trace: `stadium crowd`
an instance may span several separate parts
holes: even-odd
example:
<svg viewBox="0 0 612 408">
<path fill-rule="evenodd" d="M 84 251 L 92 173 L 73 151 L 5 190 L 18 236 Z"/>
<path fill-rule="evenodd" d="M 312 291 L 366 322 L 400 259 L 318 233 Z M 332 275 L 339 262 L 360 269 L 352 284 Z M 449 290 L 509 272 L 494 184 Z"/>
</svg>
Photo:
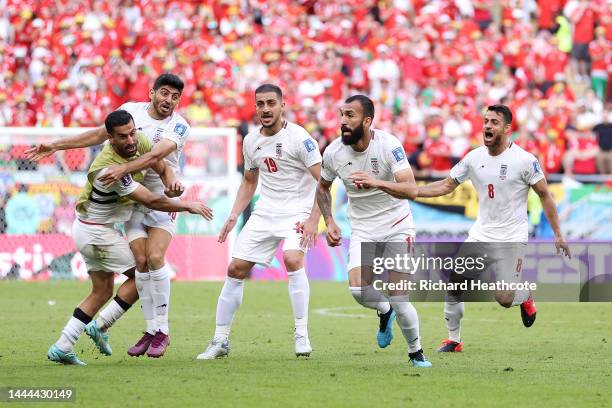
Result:
<svg viewBox="0 0 612 408">
<path fill-rule="evenodd" d="M 516 142 L 539 157 L 546 173 L 612 174 L 611 98 L 612 52 L 612 8 L 610 0 L 394 0 L 290 1 L 238 0 L 202 1 L 130 0 L 88 1 L 66 0 L 0 0 L 3 12 L 0 17 L 0 126 L 98 126 L 105 115 L 127 100 L 147 100 L 151 80 L 166 70 L 180 75 L 186 83 L 180 109 L 193 126 L 248 126 L 254 119 L 253 87 L 270 80 L 284 88 L 287 118 L 306 127 L 324 148 L 338 133 L 338 105 L 349 93 L 368 93 L 377 103 L 376 125 L 400 137 L 420 176 L 443 174 L 473 146 L 480 144 L 482 108 L 500 101 L 513 107 Z M 11 166 L 22 157 L 24 146 L 13 146 L 0 153 L 0 166 Z M 89 154 L 75 152 L 79 163 L 75 170 L 86 166 Z"/>
</svg>

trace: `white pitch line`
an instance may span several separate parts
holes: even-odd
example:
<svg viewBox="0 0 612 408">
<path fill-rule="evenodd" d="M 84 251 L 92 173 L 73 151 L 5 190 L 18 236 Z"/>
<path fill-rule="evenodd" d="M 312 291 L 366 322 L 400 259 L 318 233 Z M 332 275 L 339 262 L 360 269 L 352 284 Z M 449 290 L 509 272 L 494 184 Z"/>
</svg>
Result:
<svg viewBox="0 0 612 408">
<path fill-rule="evenodd" d="M 363 310 L 363 306 L 342 306 L 338 307 L 324 308 L 313 309 L 312 312 L 318 315 L 330 317 L 351 318 L 373 318 L 377 316 L 373 314 L 351 313 L 344 313 L 341 311 L 359 310 Z M 468 317 L 461 319 L 465 321 L 477 321 L 487 323 L 499 323 L 504 321 L 500 319 L 481 318 L 476 319 Z M 561 324 L 566 324 L 571 322 L 564 320 L 547 320 L 546 323 Z M 609 324 L 610 322 L 597 320 L 593 320 L 589 323 L 600 324 Z M 433 306 L 431 305 L 421 305 L 421 307 L 426 306 Z"/>
</svg>

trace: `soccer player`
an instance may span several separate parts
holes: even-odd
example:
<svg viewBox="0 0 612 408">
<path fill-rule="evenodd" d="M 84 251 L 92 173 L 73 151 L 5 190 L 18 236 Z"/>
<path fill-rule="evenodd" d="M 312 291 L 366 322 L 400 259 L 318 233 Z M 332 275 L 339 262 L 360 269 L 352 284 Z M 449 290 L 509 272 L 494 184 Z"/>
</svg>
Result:
<svg viewBox="0 0 612 408">
<path fill-rule="evenodd" d="M 362 259 L 362 243 L 371 242 L 385 243 L 385 251 L 399 243 L 406 249 L 414 242 L 415 232 L 410 206 L 406 199 L 415 199 L 417 192 L 417 186 L 411 169 L 399 140 L 391 134 L 371 127 L 374 117 L 374 105 L 369 97 L 362 95 L 355 95 L 348 98 L 340 109 L 341 138 L 334 140 L 324 152 L 321 176 L 317 191 L 317 201 L 327 227 L 327 241 L 330 246 L 340 246 L 341 234 L 331 212 L 331 197 L 330 188 L 334 179 L 338 176 L 344 184 L 349 198 L 349 208 L 348 212 L 351 228 L 348 269 L 350 291 L 357 302 L 365 307 L 377 310 L 380 318 L 380 324 L 377 339 L 380 348 L 386 348 L 393 338 L 392 322 L 396 318 L 408 345 L 408 353 L 411 364 L 417 367 L 430 367 L 431 363 L 425 358 L 420 342 L 418 313 L 410 302 L 406 291 L 389 291 L 389 298 L 372 287 L 372 266 Z M 390 271 L 390 282 L 402 280 L 403 271 Z"/>
<path fill-rule="evenodd" d="M 418 197 L 438 197 L 452 192 L 460 184 L 469 179 L 476 189 L 479 203 L 479 212 L 475 223 L 470 230 L 466 247 L 476 255 L 480 255 L 484 252 L 491 252 L 488 263 L 495 266 L 500 275 L 497 279 L 509 282 L 518 282 L 528 235 L 527 197 L 530 186 L 536 191 L 556 237 L 555 244 L 558 253 L 562 252 L 570 258 L 570 251 L 561 232 L 556 208 L 537 158 L 509 140 L 512 124 L 512 112 L 506 105 L 493 105 L 488 107 L 484 117 L 483 139 L 485 145 L 471 151 L 451 169 L 450 174 L 446 179 L 420 186 L 418 190 Z M 460 322 L 464 312 L 463 291 L 449 291 L 446 295 L 444 310 L 449 336 L 438 348 L 438 352 L 460 352 L 463 347 L 460 335 Z M 522 321 L 527 328 L 535 322 L 537 309 L 529 290 L 516 291 L 496 291 L 495 297 L 499 304 L 507 308 L 520 305 Z"/>
<path fill-rule="evenodd" d="M 161 211 L 153 211 L 140 207 L 126 224 L 127 237 L 136 260 L 136 283 L 146 324 L 146 333 L 127 351 L 130 356 L 140 356 L 146 352 L 155 357 L 163 356 L 169 343 L 168 311 L 170 296 L 170 272 L 165 262 L 165 254 L 175 231 L 175 214 Z M 112 185 L 128 174 L 148 168 L 161 159 L 165 159 L 167 165 L 178 172 L 180 155 L 190 131 L 188 123 L 174 110 L 179 103 L 184 84 L 178 76 L 166 72 L 158 77 L 149 93 L 150 102 L 131 102 L 123 104 L 120 108 L 131 112 L 137 127 L 144 132 L 155 145 L 153 149 L 135 160 L 110 166 L 100 180 L 105 185 Z M 74 137 L 64 138 L 49 144 L 41 144 L 29 150 L 27 155 L 34 161 L 60 150 L 92 146 L 102 143 L 106 138 L 106 131 L 103 126 Z M 163 193 L 164 189 L 159 176 L 154 172 L 147 172 L 143 184 L 153 192 Z"/>
<path fill-rule="evenodd" d="M 261 177 L 261 193 L 250 218 L 238 236 L 228 270 L 228 275 L 218 299 L 215 334 L 205 351 L 198 355 L 196 359 L 212 359 L 227 356 L 230 350 L 229 337 L 232 320 L 242 301 L 245 280 L 255 263 L 270 264 L 280 243 L 283 239 L 284 263 L 288 273 L 288 289 L 294 315 L 295 329 L 294 335 L 296 356 L 309 356 L 312 351 L 307 330 L 309 295 L 309 284 L 304 267 L 304 254 L 314 242 L 320 213 L 314 201 L 316 183 L 320 176 L 321 156 L 316 142 L 305 129 L 283 118 L 284 103 L 281 88 L 272 84 L 263 84 L 255 90 L 256 111 L 262 126 L 247 135 L 243 142 L 244 175 L 231 212 L 219 236 L 219 242 L 224 242 L 228 234 L 234 227 L 239 216 L 251 200 Z"/>
<path fill-rule="evenodd" d="M 185 211 L 200 215 L 208 220 L 212 219 L 212 211 L 202 203 L 173 200 L 149 190 L 141 184 L 144 176 L 141 172 L 129 173 L 108 187 L 99 180 L 111 165 L 126 163 L 151 150 L 152 145 L 146 136 L 136 130 L 132 116 L 127 111 L 119 110 L 109 114 L 105 121 L 109 141 L 90 166 L 86 185 L 77 203 L 77 217 L 73 224 L 72 237 L 84 259 L 92 282 L 92 291 L 76 308 L 58 340 L 49 349 L 47 354 L 49 360 L 65 364 L 86 365 L 74 353 L 73 346 L 87 326 L 89 336 L 105 337 L 102 344 L 98 344 L 102 353 L 111 354 L 106 342 L 107 336 L 100 334 L 123 314 L 138 299 L 133 276 L 135 260 L 126 240 L 114 227 L 114 223 L 129 221 L 134 208 L 134 201 L 158 211 L 176 212 Z M 98 311 L 112 297 L 114 282 L 114 273 L 124 273 L 130 278 L 119 288 L 113 301 L 118 307 L 107 308 L 98 316 L 102 326 L 92 325 L 92 319 Z M 161 160 L 154 167 L 172 187 L 175 183 L 170 180 L 175 176 L 167 176 L 173 170 Z M 173 196 L 180 188 L 172 188 L 168 192 Z"/>
</svg>

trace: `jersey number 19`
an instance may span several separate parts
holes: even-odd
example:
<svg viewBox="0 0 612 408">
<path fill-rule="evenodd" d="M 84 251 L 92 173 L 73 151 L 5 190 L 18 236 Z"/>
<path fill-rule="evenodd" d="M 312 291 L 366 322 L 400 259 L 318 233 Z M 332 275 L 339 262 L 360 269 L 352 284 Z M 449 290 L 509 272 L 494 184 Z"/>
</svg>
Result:
<svg viewBox="0 0 612 408">
<path fill-rule="evenodd" d="M 492 184 L 488 184 L 488 197 L 492 199 L 494 198 L 495 193 L 494 189 L 494 185 Z"/>
<path fill-rule="evenodd" d="M 278 170 L 277 166 L 275 162 L 272 158 L 267 158 L 263 160 L 266 165 L 269 173 L 270 172 L 277 172 Z"/>
</svg>

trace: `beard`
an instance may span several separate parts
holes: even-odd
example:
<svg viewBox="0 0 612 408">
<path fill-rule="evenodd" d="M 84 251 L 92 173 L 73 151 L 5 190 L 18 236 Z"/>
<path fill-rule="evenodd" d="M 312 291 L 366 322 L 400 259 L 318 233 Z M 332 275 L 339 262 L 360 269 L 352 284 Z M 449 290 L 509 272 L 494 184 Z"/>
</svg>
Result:
<svg viewBox="0 0 612 408">
<path fill-rule="evenodd" d="M 280 117 L 275 120 L 272 121 L 269 125 L 265 125 L 261 119 L 260 122 L 260 123 L 263 128 L 271 128 L 275 126 L 278 122 L 280 118 Z M 272 117 L 268 117 L 265 119 L 274 119 L 274 116 L 270 116 Z"/>
<path fill-rule="evenodd" d="M 341 136 L 342 143 L 346 145 L 354 145 L 360 140 L 364 133 L 364 128 L 362 123 L 358 127 L 352 130 L 347 127 L 343 126 L 341 128 L 342 135 Z M 348 136 L 343 133 L 348 131 L 352 132 Z"/>
</svg>

